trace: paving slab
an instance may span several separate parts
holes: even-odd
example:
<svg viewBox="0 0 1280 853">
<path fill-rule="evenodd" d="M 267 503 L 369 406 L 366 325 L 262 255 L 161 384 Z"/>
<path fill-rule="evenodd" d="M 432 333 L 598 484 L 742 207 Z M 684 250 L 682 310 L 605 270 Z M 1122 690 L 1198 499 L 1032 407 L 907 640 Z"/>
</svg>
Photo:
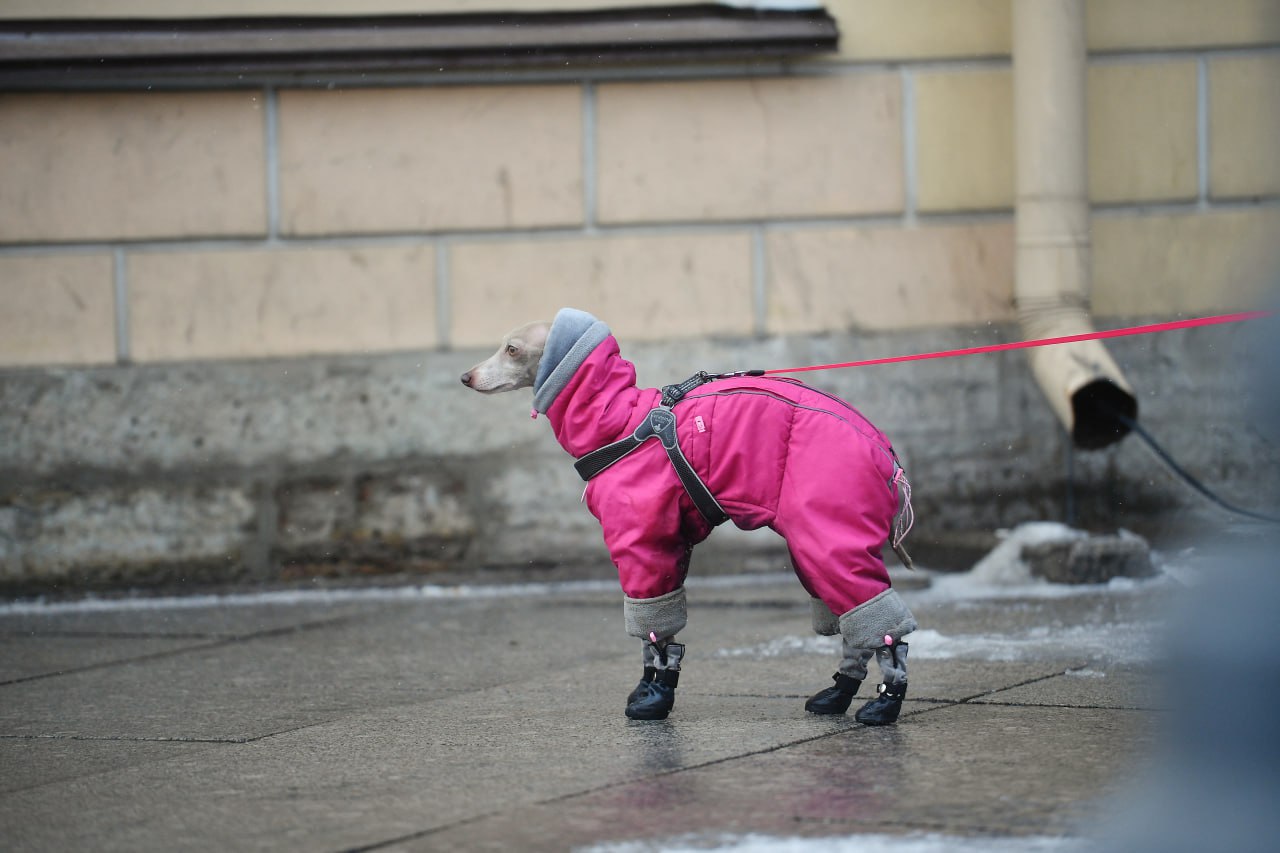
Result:
<svg viewBox="0 0 1280 853">
<path fill-rule="evenodd" d="M 217 641 L 191 639 L 173 639 L 158 637 L 138 637 L 118 638 L 58 636 L 14 636 L 0 637 L 0 685 L 89 669 L 209 646 Z"/>
<path fill-rule="evenodd" d="M 1169 696 L 1155 668 L 1112 664 L 1105 667 L 1087 666 L 1070 669 L 1059 675 L 987 693 L 973 699 L 975 703 L 1158 710 L 1168 710 L 1171 705 Z"/>
<path fill-rule="evenodd" d="M 539 612 L 507 612 L 491 602 L 461 601 L 390 607 L 378 615 L 309 622 L 299 627 L 189 648 L 185 653 L 122 661 L 119 666 L 84 669 L 61 677 L 8 685 L 0 711 L 0 735 L 187 739 L 243 741 L 322 722 L 367 707 L 416 703 L 525 674 L 567 653 L 550 646 L 543 648 L 537 638 L 552 625 L 581 639 L 571 653 L 584 658 L 620 653 L 626 640 L 603 630 L 599 614 L 584 607 L 548 605 Z M 137 641 L 102 639 L 104 647 Z M 499 616 L 503 630 L 490 630 Z"/>
<path fill-rule="evenodd" d="M 41 678 L 0 685 L 0 758 L 9 770 L 0 803 L 6 850 L 126 850 L 565 849 L 614 841 L 666 839 L 688 832 L 757 832 L 810 837 L 865 832 L 935 832 L 1012 837 L 1072 831 L 1099 793 L 1122 778 L 1128 756 L 1142 749 L 1151 715 L 1140 700 L 1150 673 L 1143 661 L 1112 661 L 1080 637 L 1148 618 L 1134 595 L 1113 606 L 1096 593 L 1009 607 L 1003 602 L 953 609 L 923 589 L 903 592 L 927 628 L 913 645 L 911 698 L 897 727 L 868 730 L 848 716 L 818 717 L 803 712 L 803 699 L 830 682 L 839 644 L 810 632 L 807 598 L 792 577 L 778 576 L 690 585 L 689 652 L 674 713 L 666 722 L 641 723 L 623 717 L 623 701 L 640 672 L 639 644 L 622 632 L 621 595 L 609 585 L 492 589 L 447 599 L 299 600 L 267 607 L 226 600 L 168 609 L 0 616 L 0 650 L 44 661 Z"/>
<path fill-rule="evenodd" d="M 911 710 L 895 727 L 878 729 L 856 727 L 777 750 L 762 752 L 502 812 L 398 841 L 391 850 L 444 850 L 558 849 L 630 841 L 653 841 L 662 850 L 662 841 L 702 832 L 710 825 L 727 834 L 814 837 L 872 832 L 943 831 L 953 834 L 1035 836 L 1080 832 L 1098 800 L 1127 779 L 1127 765 L 1144 747 L 1142 718 L 1132 712 L 1108 710 L 1014 709 L 960 705 Z"/>
<path fill-rule="evenodd" d="M 600 688 L 616 665 L 612 662 L 581 666 L 517 684 L 503 685 L 410 708 L 391 709 L 306 728 L 216 752 L 184 756 L 65 783 L 53 799 L 43 789 L 0 798 L 0 821 L 27 828 L 24 844 L 31 849 L 92 847 L 102 837 L 134 849 L 162 849 L 173 838 L 199 838 L 196 849 L 276 849 L 290 837 L 304 849 L 344 849 L 411 835 L 528 803 L 649 777 L 837 732 L 856 725 L 850 718 L 812 718 L 787 701 L 695 695 L 680 701 L 680 718 L 652 725 L 624 719 L 620 693 Z M 138 823 L 138 803 L 148 803 L 146 823 Z M 67 801 L 78 803 L 74 814 L 61 814 Z"/>
<path fill-rule="evenodd" d="M 93 740 L 50 737 L 46 738 L 0 738 L 0 765 L 5 768 L 0 777 L 0 793 L 8 793 L 103 774 L 113 770 L 167 760 L 176 756 L 223 747 L 213 744 L 172 741 L 126 741 L 115 739 Z"/>
<path fill-rule="evenodd" d="M 226 596 L 215 595 L 126 599 L 97 599 L 58 602 L 41 609 L 36 602 L 24 602 L 0 608 L 0 641 L 9 636 L 164 637 L 184 639 L 208 639 L 241 637 L 299 627 L 303 624 L 382 610 L 389 604 L 384 601 L 317 601 L 303 608 L 295 604 L 270 604 L 251 594 Z M 237 601 L 254 602 L 240 605 Z"/>
</svg>

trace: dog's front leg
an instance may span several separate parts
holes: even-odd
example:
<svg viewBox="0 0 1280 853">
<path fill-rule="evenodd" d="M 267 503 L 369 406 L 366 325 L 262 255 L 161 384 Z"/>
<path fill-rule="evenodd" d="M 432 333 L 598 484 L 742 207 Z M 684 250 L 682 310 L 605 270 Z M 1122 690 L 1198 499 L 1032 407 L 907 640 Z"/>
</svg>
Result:
<svg viewBox="0 0 1280 853">
<path fill-rule="evenodd" d="M 665 719 L 673 708 L 675 691 L 685 650 L 684 645 L 675 641 L 675 635 L 688 623 L 684 588 L 680 587 L 668 594 L 646 599 L 626 598 L 624 602 L 624 618 L 628 634 L 642 639 L 643 678 L 627 697 L 626 717 L 639 720 L 654 720 Z"/>
<path fill-rule="evenodd" d="M 684 654 L 684 644 L 674 642 L 674 637 L 658 638 L 656 634 L 643 644 L 643 659 L 644 667 L 642 679 L 628 697 L 625 713 L 630 719 L 645 720 L 666 719 L 674 705 L 674 692 L 678 684 L 681 664 Z"/>
</svg>

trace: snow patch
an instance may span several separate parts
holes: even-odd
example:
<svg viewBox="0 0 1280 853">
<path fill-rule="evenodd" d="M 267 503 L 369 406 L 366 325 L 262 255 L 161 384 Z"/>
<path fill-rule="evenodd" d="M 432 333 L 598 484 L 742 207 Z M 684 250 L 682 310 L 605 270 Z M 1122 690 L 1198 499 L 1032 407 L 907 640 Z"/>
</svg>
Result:
<svg viewBox="0 0 1280 853">
<path fill-rule="evenodd" d="M 1143 663 L 1155 660 L 1161 651 L 1162 625 L 1157 622 L 1133 622 L 1129 623 L 1110 623 L 1103 627 L 1093 625 L 1039 626 L 1010 635 L 990 635 L 968 634 L 944 635 L 930 629 L 920 630 L 911 635 L 911 658 L 940 660 L 959 659 L 1005 662 L 1056 659 L 1066 654 L 1074 656 L 1079 655 L 1120 663 Z"/>
<path fill-rule="evenodd" d="M 969 573 L 973 580 L 992 585 L 1026 584 L 1034 581 L 1029 565 L 1021 558 L 1024 547 L 1054 542 L 1075 541 L 1089 538 L 1087 533 L 1057 522 L 1027 522 L 1011 530 L 1001 530 L 996 533 L 1001 542 L 978 562 Z"/>
<path fill-rule="evenodd" d="M 1033 576 L 1029 565 L 1022 557 L 1023 548 L 1051 542 L 1071 542 L 1089 538 L 1089 533 L 1055 522 L 1028 522 L 1009 530 L 999 530 L 997 535 L 1001 541 L 966 573 L 932 573 L 930 588 L 919 594 L 922 600 L 932 603 L 982 599 L 1053 599 L 1100 593 L 1131 593 L 1170 585 L 1185 586 L 1193 582 L 1196 572 L 1185 564 L 1187 554 L 1179 561 L 1166 562 L 1157 551 L 1151 553 L 1158 573 L 1149 578 L 1116 577 L 1104 583 L 1090 584 L 1069 584 L 1055 583 Z M 1117 534 L 1123 538 L 1135 535 L 1121 529 Z"/>
<path fill-rule="evenodd" d="M 816 654 L 827 656 L 838 655 L 841 650 L 841 639 L 837 636 L 817 636 L 801 637 L 793 635 L 785 635 L 754 646 L 717 650 L 715 657 L 742 658 L 749 658 L 758 660 Z"/>
<path fill-rule="evenodd" d="M 970 837 L 929 833 L 914 833 L 905 835 L 871 834 L 821 838 L 782 838 L 757 834 L 735 835 L 688 835 L 654 841 L 631 841 L 601 844 L 579 850 L 583 853 L 691 853 L 709 850 L 726 850 L 741 853 L 1084 853 L 1093 847 L 1087 839 L 1063 837 Z"/>
<path fill-rule="evenodd" d="M 1160 650 L 1160 623 L 1111 623 L 1101 629 L 1093 625 L 1059 626 L 1039 626 L 1010 635 L 966 634 L 945 635 L 933 629 L 920 629 L 904 638 L 910 645 L 910 659 L 915 660 L 972 660 L 992 662 L 1011 662 L 1060 659 L 1065 655 L 1090 657 L 1117 663 L 1143 663 L 1156 659 Z M 834 657 L 842 651 L 839 637 L 805 637 L 785 635 L 756 645 L 716 650 L 715 657 L 761 660 L 814 655 Z M 1104 673 L 1078 669 L 1077 674 L 1083 677 L 1105 677 Z"/>
</svg>

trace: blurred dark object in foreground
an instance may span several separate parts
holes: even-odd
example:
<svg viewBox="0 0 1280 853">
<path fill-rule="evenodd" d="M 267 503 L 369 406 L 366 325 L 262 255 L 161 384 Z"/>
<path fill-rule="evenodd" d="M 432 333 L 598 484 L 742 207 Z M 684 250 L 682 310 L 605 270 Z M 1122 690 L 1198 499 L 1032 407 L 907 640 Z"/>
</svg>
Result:
<svg viewBox="0 0 1280 853">
<path fill-rule="evenodd" d="M 1231 528 L 1232 545 L 1207 548 L 1194 559 L 1203 570 L 1170 619 L 1163 701 L 1170 710 L 1154 762 L 1130 795 L 1117 798 L 1119 813 L 1104 846 L 1106 850 L 1172 853 L 1179 851 L 1229 850 L 1238 853 L 1280 849 L 1280 617 L 1280 528 L 1266 524 L 1249 524 Z M 1280 314 L 1251 324 L 1257 393 L 1254 399 L 1255 423 L 1250 425 L 1271 442 L 1280 442 Z M 1273 515 L 1274 505 L 1257 507 Z M 1270 494 L 1258 498 L 1273 504 Z"/>
</svg>

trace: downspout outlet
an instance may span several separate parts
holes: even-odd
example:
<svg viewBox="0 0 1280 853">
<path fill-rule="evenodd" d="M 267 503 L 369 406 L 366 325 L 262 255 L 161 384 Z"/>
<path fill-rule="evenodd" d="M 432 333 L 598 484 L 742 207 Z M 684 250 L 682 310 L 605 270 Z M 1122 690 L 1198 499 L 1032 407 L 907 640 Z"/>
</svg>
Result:
<svg viewBox="0 0 1280 853">
<path fill-rule="evenodd" d="M 1015 302 L 1023 336 L 1028 339 L 1086 334 L 1094 330 L 1089 310 L 1091 263 L 1087 168 L 1084 0 L 1013 0 L 1014 38 L 1013 50 L 1016 174 L 1016 269 Z M 1124 419 L 1137 420 L 1137 400 L 1121 371 L 1100 341 L 1085 341 L 1030 350 L 1032 371 L 1049 404 L 1079 449 L 1099 449 L 1121 440 L 1130 430 Z"/>
</svg>

